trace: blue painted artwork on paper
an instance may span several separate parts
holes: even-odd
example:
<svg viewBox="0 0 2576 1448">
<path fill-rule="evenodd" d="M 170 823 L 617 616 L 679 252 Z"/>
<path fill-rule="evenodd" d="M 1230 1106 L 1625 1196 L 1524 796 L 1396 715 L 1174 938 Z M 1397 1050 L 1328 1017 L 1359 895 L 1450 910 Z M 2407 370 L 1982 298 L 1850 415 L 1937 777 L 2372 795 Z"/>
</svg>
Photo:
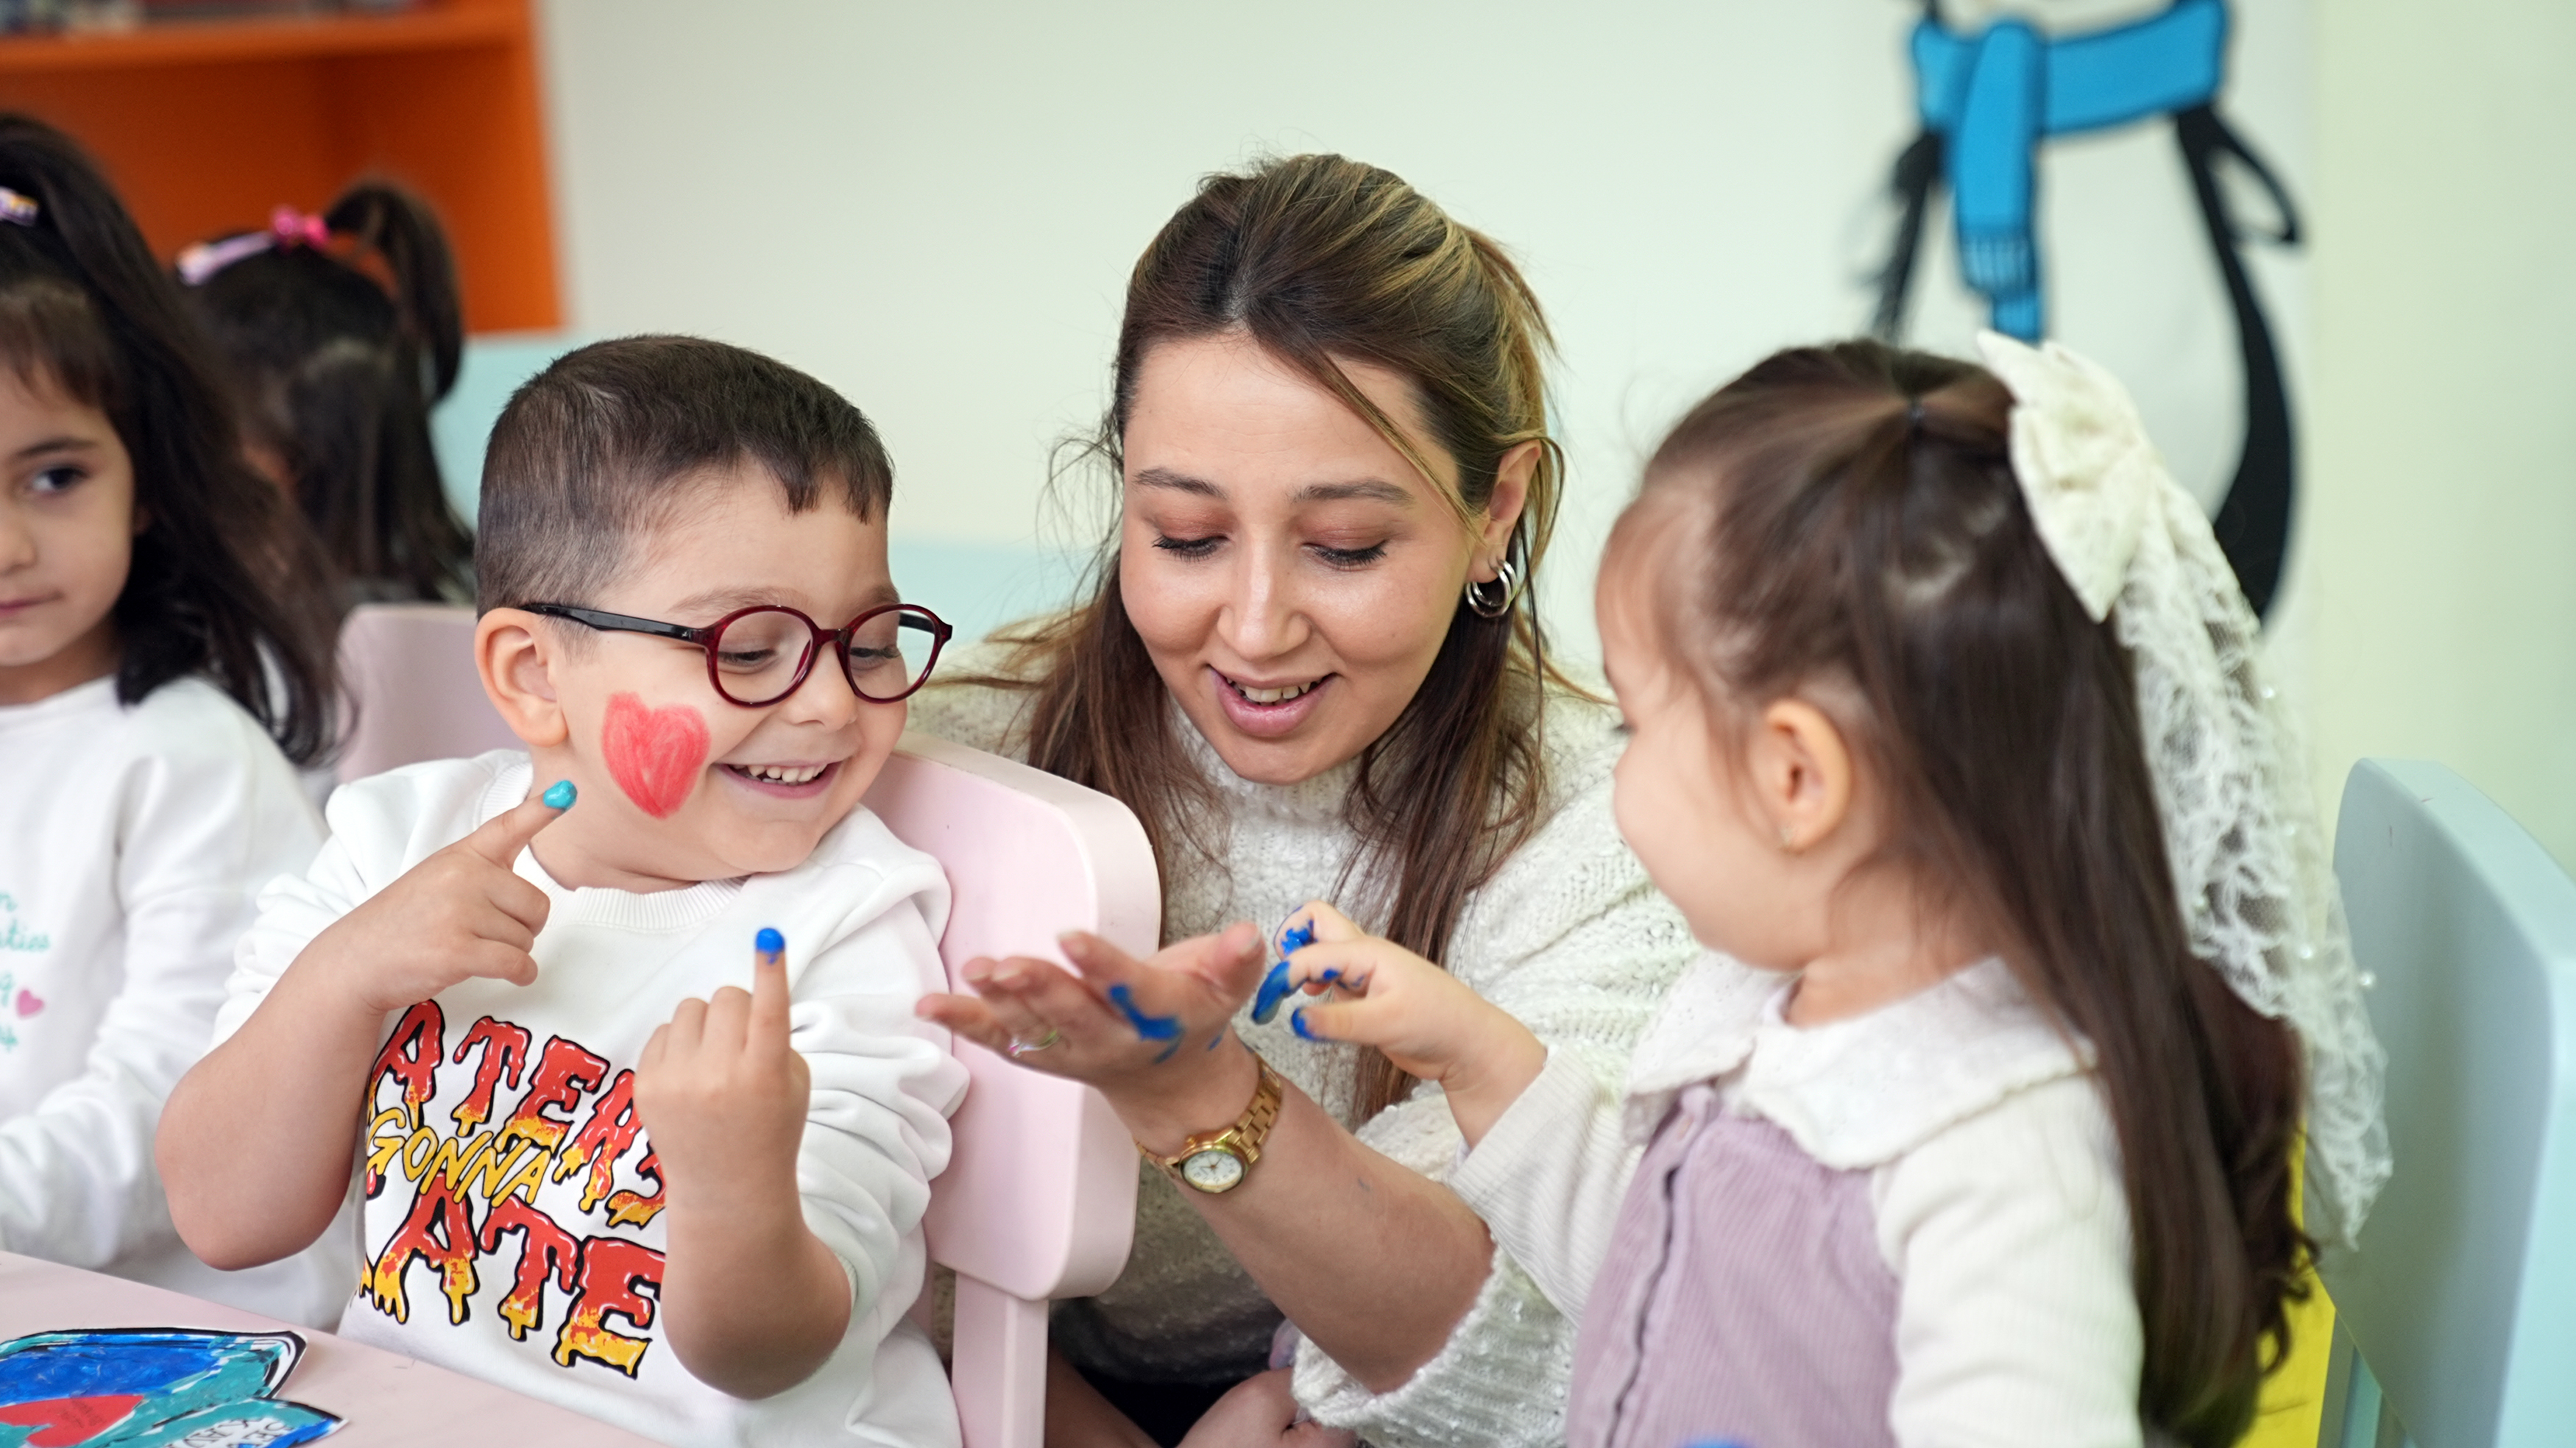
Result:
<svg viewBox="0 0 2576 1448">
<path fill-rule="evenodd" d="M 342 1425 L 339 1417 L 276 1397 L 304 1351 L 304 1340 L 292 1333 L 249 1334 L 163 1329 L 46 1332 L 0 1342 L 0 1448 L 288 1448 L 324 1437 Z"/>
</svg>

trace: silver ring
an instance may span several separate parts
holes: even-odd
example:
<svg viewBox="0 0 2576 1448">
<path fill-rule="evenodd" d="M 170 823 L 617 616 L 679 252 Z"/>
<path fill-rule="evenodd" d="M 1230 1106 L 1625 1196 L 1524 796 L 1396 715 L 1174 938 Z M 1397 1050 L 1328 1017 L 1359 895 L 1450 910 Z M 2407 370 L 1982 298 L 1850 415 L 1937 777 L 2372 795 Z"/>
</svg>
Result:
<svg viewBox="0 0 2576 1448">
<path fill-rule="evenodd" d="M 1034 1042 L 1025 1042 L 1013 1036 L 1006 1048 L 1007 1054 L 1015 1060 L 1049 1048 L 1057 1044 L 1061 1038 L 1060 1031 L 1051 1027 L 1043 1038 Z"/>
</svg>

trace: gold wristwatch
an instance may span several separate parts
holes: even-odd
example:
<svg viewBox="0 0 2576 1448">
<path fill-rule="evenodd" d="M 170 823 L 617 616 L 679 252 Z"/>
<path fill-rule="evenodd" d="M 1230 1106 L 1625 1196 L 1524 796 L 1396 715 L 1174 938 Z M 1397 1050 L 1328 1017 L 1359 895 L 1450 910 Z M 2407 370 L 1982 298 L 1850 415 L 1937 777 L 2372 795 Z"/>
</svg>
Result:
<svg viewBox="0 0 2576 1448">
<path fill-rule="evenodd" d="M 1257 1160 L 1280 1111 L 1285 1081 L 1256 1054 L 1259 1075 L 1256 1090 L 1247 1108 L 1232 1126 L 1187 1137 L 1179 1152 L 1167 1158 L 1138 1143 L 1139 1154 L 1180 1184 L 1206 1194 L 1222 1194 L 1239 1185 Z"/>
</svg>

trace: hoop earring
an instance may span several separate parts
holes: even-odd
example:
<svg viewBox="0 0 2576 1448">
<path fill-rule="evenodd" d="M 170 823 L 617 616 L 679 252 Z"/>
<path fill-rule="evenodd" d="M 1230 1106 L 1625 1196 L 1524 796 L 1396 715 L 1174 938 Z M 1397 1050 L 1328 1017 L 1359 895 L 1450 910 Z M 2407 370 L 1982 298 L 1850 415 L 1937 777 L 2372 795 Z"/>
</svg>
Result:
<svg viewBox="0 0 2576 1448">
<path fill-rule="evenodd" d="M 1490 620 L 1500 619 L 1509 613 L 1517 599 L 1520 589 L 1520 575 L 1507 556 L 1497 562 L 1497 577 L 1490 585 L 1498 588 L 1499 598 L 1489 598 L 1485 591 L 1488 586 L 1470 578 L 1464 588 L 1465 604 L 1476 616 Z"/>
</svg>

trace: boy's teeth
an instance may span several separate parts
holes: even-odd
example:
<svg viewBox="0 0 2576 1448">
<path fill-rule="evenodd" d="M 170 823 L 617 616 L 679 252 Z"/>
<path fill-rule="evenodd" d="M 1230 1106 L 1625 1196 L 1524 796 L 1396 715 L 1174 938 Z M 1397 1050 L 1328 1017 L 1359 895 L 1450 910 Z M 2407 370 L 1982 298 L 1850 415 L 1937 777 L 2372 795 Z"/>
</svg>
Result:
<svg viewBox="0 0 2576 1448">
<path fill-rule="evenodd" d="M 1314 687 L 1315 680 L 1288 687 L 1266 689 L 1249 687 L 1238 683 L 1234 684 L 1236 691 L 1250 701 L 1259 704 L 1273 704 L 1297 697 Z"/>
<path fill-rule="evenodd" d="M 754 766 L 744 767 L 744 772 L 751 777 L 765 781 L 793 785 L 809 782 L 820 775 L 827 766 L 818 765 L 802 767 L 772 766 Z"/>
</svg>

